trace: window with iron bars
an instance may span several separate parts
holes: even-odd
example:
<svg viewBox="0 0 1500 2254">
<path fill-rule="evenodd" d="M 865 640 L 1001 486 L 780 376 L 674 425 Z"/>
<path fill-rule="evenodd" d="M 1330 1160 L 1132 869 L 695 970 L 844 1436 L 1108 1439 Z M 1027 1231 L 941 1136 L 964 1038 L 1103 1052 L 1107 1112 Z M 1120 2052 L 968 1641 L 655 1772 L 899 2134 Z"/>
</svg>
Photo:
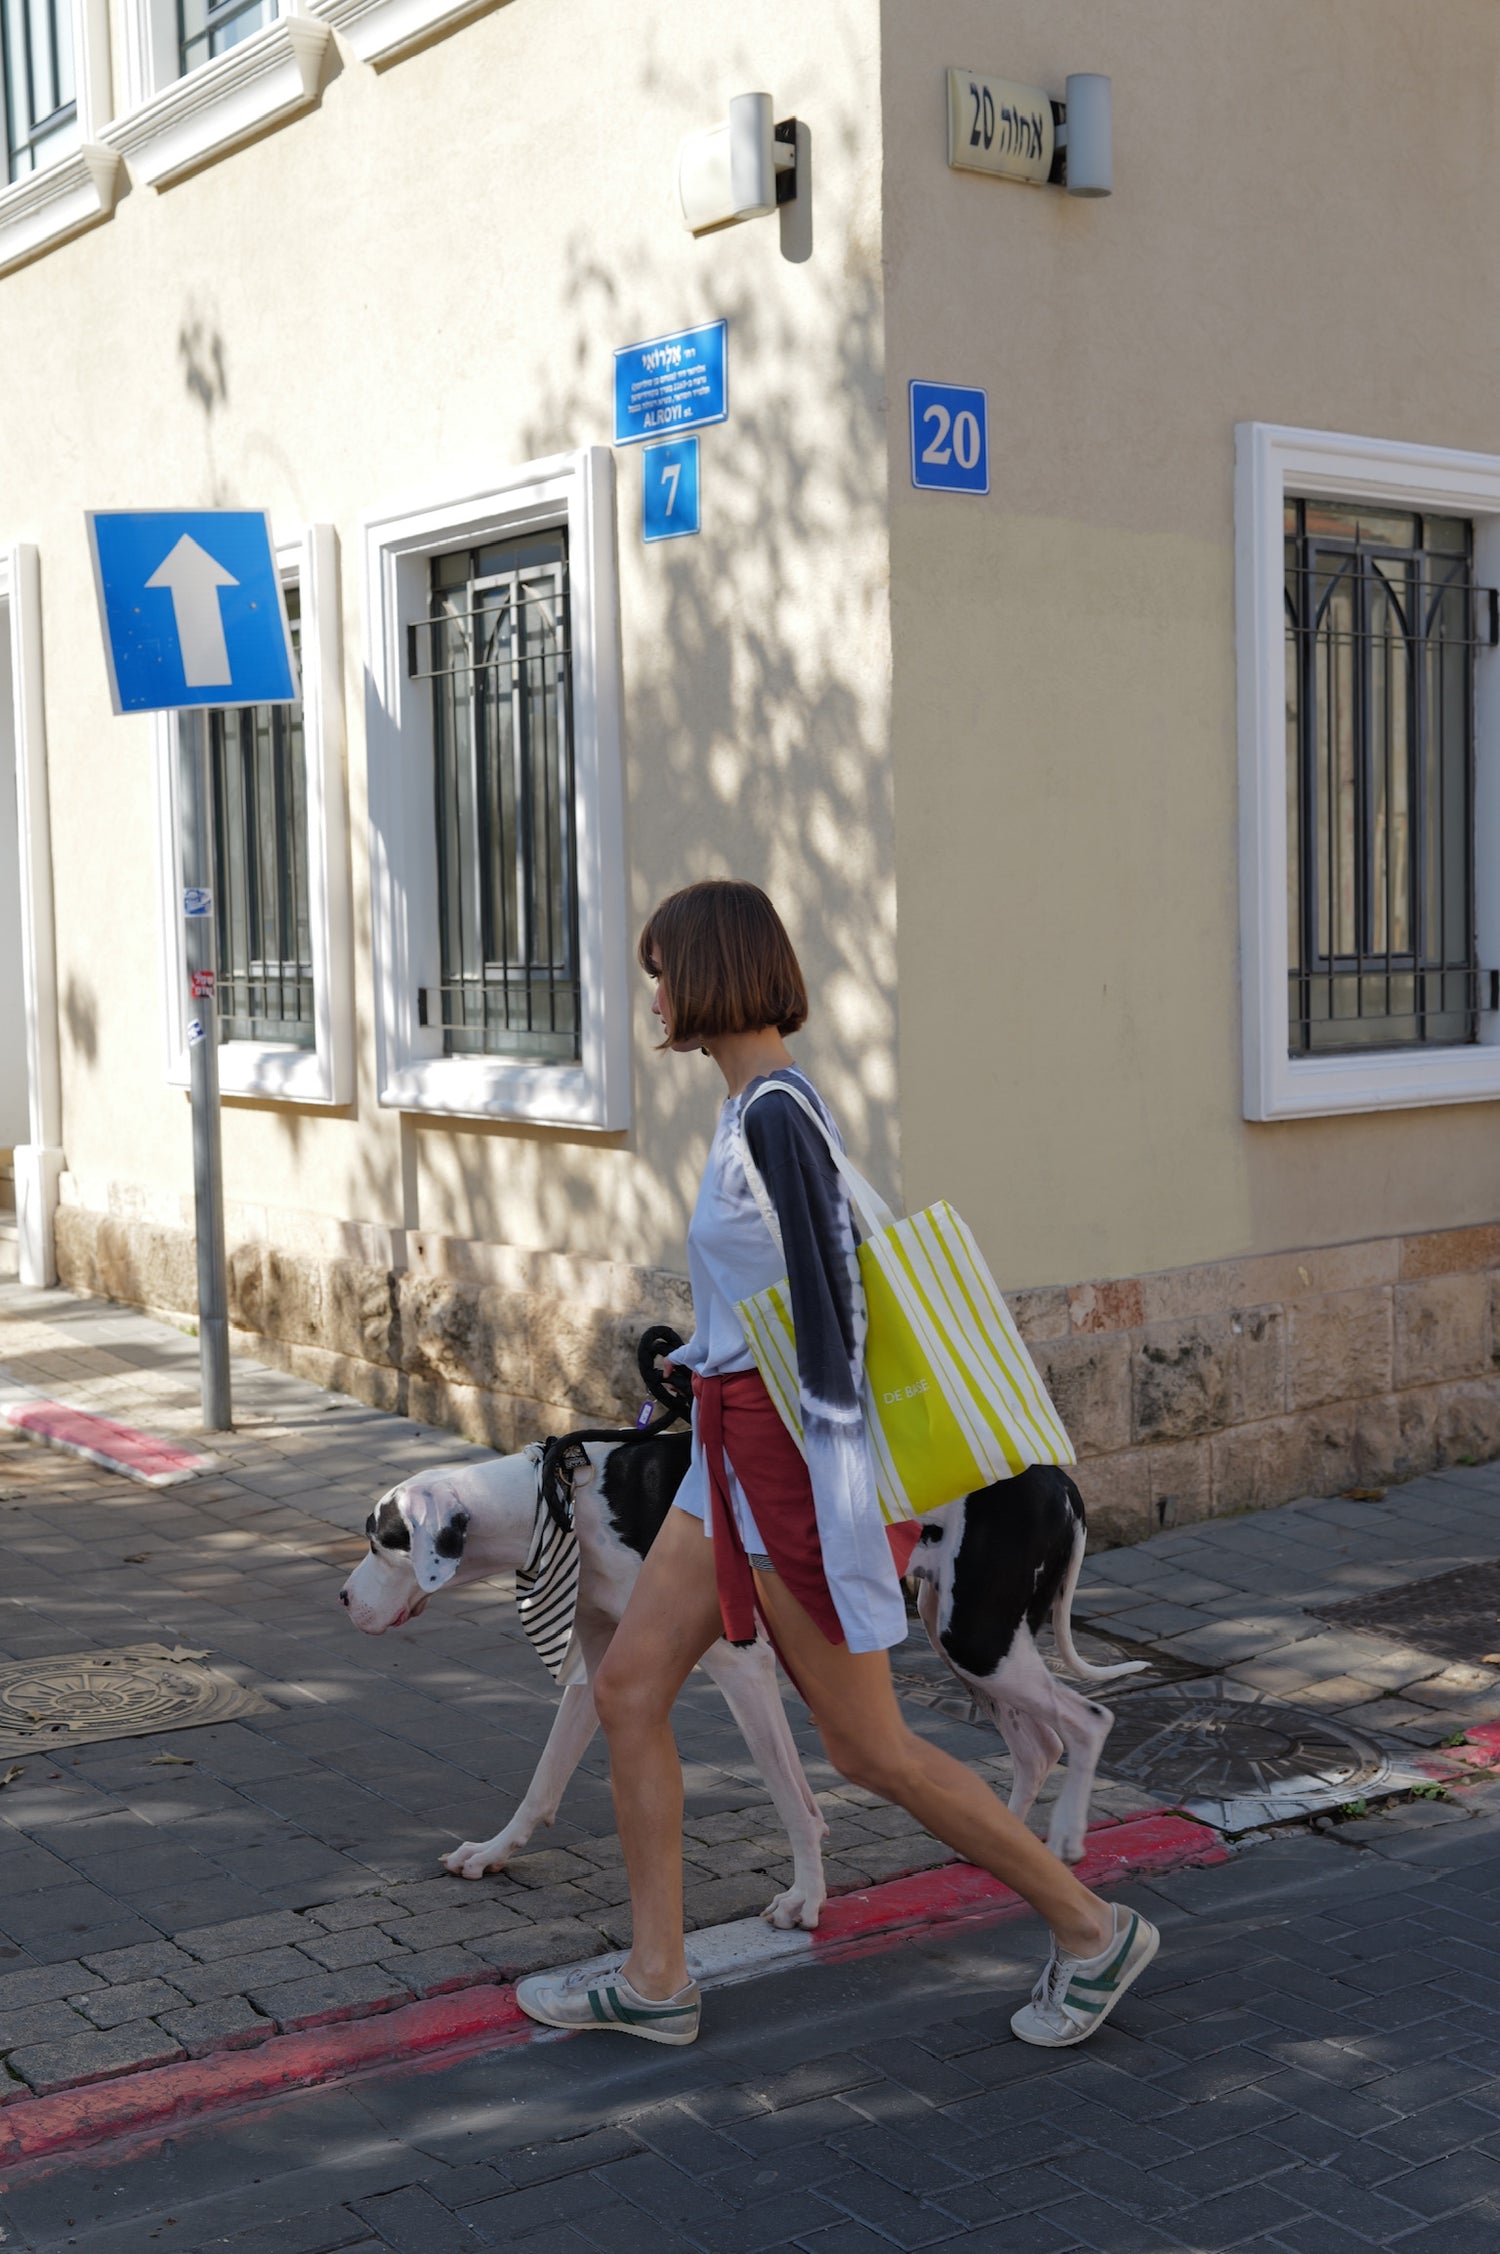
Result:
<svg viewBox="0 0 1500 2254">
<path fill-rule="evenodd" d="M 8 182 L 16 182 L 67 153 L 77 138 L 76 84 L 70 0 L 0 0 L 0 93 L 3 97 Z"/>
<path fill-rule="evenodd" d="M 214 711 L 210 716 L 219 971 L 217 992 L 220 1040 L 271 1042 L 312 1049 L 315 1045 L 314 998 L 309 903 L 306 779 L 301 705 L 291 704 Z M 300 644 L 300 608 L 297 588 L 288 587 L 284 595 L 295 644 Z"/>
<path fill-rule="evenodd" d="M 570 1063 L 580 1055 L 577 865 L 570 693 L 566 538 L 561 531 L 498 542 L 432 560 L 429 620 L 409 628 L 409 674 L 432 682 L 441 984 L 418 992 L 418 1022 L 440 1026 L 447 1055 L 501 1055 Z"/>
<path fill-rule="evenodd" d="M 275 19 L 277 0 L 177 0 L 180 65 L 183 75 L 221 55 Z"/>
<path fill-rule="evenodd" d="M 1293 1055 L 1474 1042 L 1481 1010 L 1494 1006 L 1493 976 L 1481 972 L 1476 953 L 1474 887 L 1474 651 L 1497 639 L 1496 596 L 1474 586 L 1471 525 L 1459 518 L 1290 499 L 1286 505 L 1288 928 L 1290 1050 Z"/>
</svg>

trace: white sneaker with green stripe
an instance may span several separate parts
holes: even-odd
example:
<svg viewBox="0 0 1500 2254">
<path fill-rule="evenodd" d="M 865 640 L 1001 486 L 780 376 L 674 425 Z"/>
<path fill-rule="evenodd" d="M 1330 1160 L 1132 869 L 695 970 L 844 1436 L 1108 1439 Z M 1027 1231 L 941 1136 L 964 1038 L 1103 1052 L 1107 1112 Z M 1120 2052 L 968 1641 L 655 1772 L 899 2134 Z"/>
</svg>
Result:
<svg viewBox="0 0 1500 2254">
<path fill-rule="evenodd" d="M 1116 1903 L 1113 1910 L 1113 1930 L 1110 1941 L 1095 1956 L 1083 1958 L 1063 1952 L 1054 1940 L 1052 1953 L 1029 2002 L 1012 2016 L 1012 2031 L 1020 2040 L 1043 2047 L 1064 2047 L 1084 2041 L 1095 2032 L 1158 1951 L 1160 1933 L 1144 1918 Z"/>
<path fill-rule="evenodd" d="M 595 2028 L 624 2032 L 655 2043 L 679 2046 L 693 2043 L 699 2032 L 702 1999 L 697 1984 L 691 1981 L 669 1998 L 657 2001 L 640 1995 L 617 1967 L 596 1967 L 531 1975 L 516 1984 L 516 2001 L 529 2016 L 544 2025 L 571 2030 Z"/>
</svg>

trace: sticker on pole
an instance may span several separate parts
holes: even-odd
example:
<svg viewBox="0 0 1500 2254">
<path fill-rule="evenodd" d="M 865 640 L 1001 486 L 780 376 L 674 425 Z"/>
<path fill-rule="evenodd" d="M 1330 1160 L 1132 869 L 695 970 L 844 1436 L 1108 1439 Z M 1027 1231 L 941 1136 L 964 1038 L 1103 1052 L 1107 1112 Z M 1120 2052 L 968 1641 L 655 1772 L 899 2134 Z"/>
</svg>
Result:
<svg viewBox="0 0 1500 2254">
<path fill-rule="evenodd" d="M 184 918 L 197 919 L 210 917 L 213 912 L 213 895 L 211 889 L 200 887 L 185 887 L 182 896 L 182 906 Z"/>
<path fill-rule="evenodd" d="M 910 382 L 911 472 L 914 487 L 981 495 L 989 493 L 987 393 L 981 388 L 915 381 Z"/>
<path fill-rule="evenodd" d="M 694 437 L 649 446 L 642 452 L 642 540 L 649 543 L 696 534 L 700 531 L 699 494 L 699 441 Z"/>
<path fill-rule="evenodd" d="M 183 511 L 149 510 L 134 512 L 89 512 L 87 521 L 115 713 L 294 702 L 299 694 L 295 661 L 267 515 L 251 510 Z"/>
<path fill-rule="evenodd" d="M 196 1000 L 212 999 L 215 988 L 215 972 L 211 969 L 196 969 L 190 973 L 190 987 L 191 997 Z"/>
<path fill-rule="evenodd" d="M 201 1019 L 193 1018 L 188 1021 L 187 1030 L 187 1038 L 190 1046 L 203 1042 L 206 1037 L 205 1025 Z"/>
</svg>

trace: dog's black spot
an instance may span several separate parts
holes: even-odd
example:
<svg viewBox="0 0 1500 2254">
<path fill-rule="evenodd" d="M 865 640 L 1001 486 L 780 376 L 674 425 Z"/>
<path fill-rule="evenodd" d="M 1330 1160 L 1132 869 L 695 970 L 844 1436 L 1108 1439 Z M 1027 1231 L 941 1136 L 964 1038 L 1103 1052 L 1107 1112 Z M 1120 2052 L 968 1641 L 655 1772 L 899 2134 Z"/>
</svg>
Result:
<svg viewBox="0 0 1500 2254">
<path fill-rule="evenodd" d="M 613 1527 L 626 1547 L 643 1558 L 664 1522 L 677 1491 L 687 1473 L 691 1455 L 690 1433 L 673 1433 L 616 1447 L 605 1461 L 601 1477 L 601 1491 Z"/>
<path fill-rule="evenodd" d="M 953 1567 L 951 1615 L 941 1641 L 955 1664 L 974 1677 L 987 1678 L 1005 1657 L 1023 1621 L 1034 1631 L 1048 1618 L 1071 1561 L 1077 1532 L 1084 1522 L 1084 1505 L 1075 1484 L 1060 1469 L 1038 1466 L 968 1496 L 964 1505 L 964 1520 Z"/>
<path fill-rule="evenodd" d="M 942 1541 L 944 1534 L 944 1527 L 928 1523 L 922 1527 L 919 1538 L 919 1544 L 936 1545 Z"/>
<path fill-rule="evenodd" d="M 367 1525 L 372 1541 L 385 1550 L 410 1551 L 410 1532 L 395 1500 L 388 1497 L 383 1500 Z"/>
<path fill-rule="evenodd" d="M 444 1558 L 460 1558 L 463 1552 L 465 1537 L 470 1521 L 469 1511 L 460 1508 L 454 1511 L 435 1537 L 434 1546 L 437 1555 Z"/>
</svg>

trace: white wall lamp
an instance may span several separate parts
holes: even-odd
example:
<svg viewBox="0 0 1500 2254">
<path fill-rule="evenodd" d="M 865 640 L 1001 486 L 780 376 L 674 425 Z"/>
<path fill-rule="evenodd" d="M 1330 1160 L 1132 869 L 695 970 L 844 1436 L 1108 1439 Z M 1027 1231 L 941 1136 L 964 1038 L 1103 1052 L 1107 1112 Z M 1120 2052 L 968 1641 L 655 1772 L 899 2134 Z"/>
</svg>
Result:
<svg viewBox="0 0 1500 2254">
<path fill-rule="evenodd" d="M 948 71 L 948 161 L 950 166 L 1038 185 L 1060 185 L 1075 197 L 1096 198 L 1111 195 L 1113 187 L 1111 79 L 1094 73 L 1068 74 L 1064 101 L 1056 101 L 1044 89 L 954 68 Z"/>
<path fill-rule="evenodd" d="M 796 120 L 774 121 L 771 95 L 757 91 L 732 97 L 726 124 L 687 135 L 679 145 L 676 167 L 676 195 L 684 225 L 695 236 L 769 214 L 796 199 L 798 192 L 798 133 Z"/>
</svg>

